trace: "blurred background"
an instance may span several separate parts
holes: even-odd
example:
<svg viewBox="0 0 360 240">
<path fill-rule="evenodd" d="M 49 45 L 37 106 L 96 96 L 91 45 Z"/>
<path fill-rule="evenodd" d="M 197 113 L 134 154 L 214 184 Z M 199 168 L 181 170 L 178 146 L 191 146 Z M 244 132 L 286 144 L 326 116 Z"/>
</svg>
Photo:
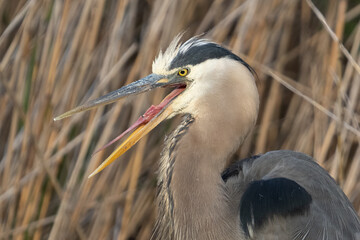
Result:
<svg viewBox="0 0 360 240">
<path fill-rule="evenodd" d="M 57 0 L 0 0 L 0 239 L 149 239 L 156 214 L 156 171 L 164 137 L 178 123 L 178 119 L 165 122 L 109 167 L 91 179 L 86 178 L 111 152 L 117 144 L 93 156 L 94 151 L 121 133 L 152 104 L 158 104 L 165 95 L 167 90 L 159 89 L 53 123 L 54 117 L 90 99 L 97 97 L 147 75 L 151 72 L 152 61 L 160 49 L 165 49 L 177 33 L 184 32 L 183 41 L 195 35 L 205 33 L 204 37 L 226 46 L 253 66 L 259 77 L 258 86 L 261 98 L 260 115 L 255 130 L 231 159 L 236 159 L 276 149 L 291 149 L 309 154 L 335 178 L 359 213 L 360 209 L 360 66 L 360 0 L 197 0 L 89 0 L 85 1 Z"/>
</svg>

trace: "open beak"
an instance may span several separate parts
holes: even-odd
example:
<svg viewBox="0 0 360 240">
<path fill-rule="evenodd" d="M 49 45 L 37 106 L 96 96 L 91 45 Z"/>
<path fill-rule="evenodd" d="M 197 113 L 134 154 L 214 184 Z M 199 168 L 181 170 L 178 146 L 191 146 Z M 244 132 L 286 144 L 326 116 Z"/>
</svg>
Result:
<svg viewBox="0 0 360 240">
<path fill-rule="evenodd" d="M 185 83 L 177 82 L 177 79 L 170 80 L 165 76 L 155 74 L 151 74 L 146 77 L 107 94 L 104 96 L 88 102 L 54 118 L 54 121 L 60 120 L 76 113 L 81 112 L 114 102 L 124 97 L 144 92 L 159 87 L 171 86 L 175 88 L 170 94 L 166 96 L 160 104 L 156 106 L 151 106 L 133 125 L 111 142 L 99 150 L 101 150 L 118 140 L 130 131 L 134 130 L 132 134 L 93 172 L 89 176 L 89 178 L 95 175 L 101 171 L 120 156 L 123 154 L 160 123 L 171 115 L 174 111 L 170 103 L 175 98 L 185 90 Z"/>
</svg>

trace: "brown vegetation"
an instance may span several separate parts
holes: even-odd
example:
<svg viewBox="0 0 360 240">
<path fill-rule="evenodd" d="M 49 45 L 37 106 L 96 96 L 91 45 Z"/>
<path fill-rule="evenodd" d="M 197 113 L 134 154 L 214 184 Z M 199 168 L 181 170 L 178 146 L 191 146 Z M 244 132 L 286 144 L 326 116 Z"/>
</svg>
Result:
<svg viewBox="0 0 360 240">
<path fill-rule="evenodd" d="M 359 22 L 360 6 L 345 0 L 322 1 L 241 0 L 196 1 L 190 0 L 111 0 L 63 1 L 25 0 L 11 1 L 1 0 L 0 6 L 0 132 L 0 239 L 145 239 L 149 239 L 155 216 L 156 168 L 165 133 L 172 129 L 176 121 L 164 123 L 108 168 L 90 180 L 86 177 L 109 154 L 113 147 L 90 157 L 95 150 L 122 132 L 152 103 L 158 103 L 166 92 L 161 89 L 124 100 L 112 105 L 77 115 L 59 122 L 53 122 L 52 118 L 87 100 L 118 88 L 150 73 L 152 62 L 160 48 L 164 49 L 176 34 L 185 31 L 184 39 L 203 33 L 209 38 L 230 48 L 254 67 L 259 77 L 259 90 L 261 97 L 261 108 L 257 126 L 235 157 L 243 157 L 276 149 L 292 149 L 312 155 L 337 180 L 356 208 L 360 212 L 360 96 L 360 26 Z"/>
</svg>

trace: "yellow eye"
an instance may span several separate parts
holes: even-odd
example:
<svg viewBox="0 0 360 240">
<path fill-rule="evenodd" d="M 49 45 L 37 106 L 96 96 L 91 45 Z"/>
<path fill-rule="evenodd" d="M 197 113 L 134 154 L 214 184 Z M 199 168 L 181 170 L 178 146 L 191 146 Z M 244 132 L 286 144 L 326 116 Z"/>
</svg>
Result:
<svg viewBox="0 0 360 240">
<path fill-rule="evenodd" d="M 188 73 L 188 69 L 184 68 L 184 69 L 179 70 L 178 75 L 182 77 L 186 76 Z"/>
</svg>

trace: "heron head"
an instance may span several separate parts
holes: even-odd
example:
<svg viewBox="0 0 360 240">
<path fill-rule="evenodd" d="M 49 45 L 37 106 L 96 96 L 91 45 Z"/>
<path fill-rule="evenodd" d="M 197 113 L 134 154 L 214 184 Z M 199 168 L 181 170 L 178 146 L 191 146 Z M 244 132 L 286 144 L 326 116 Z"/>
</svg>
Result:
<svg viewBox="0 0 360 240">
<path fill-rule="evenodd" d="M 241 67 L 243 73 L 252 79 L 255 71 L 245 62 L 240 58 L 225 48 L 215 43 L 200 38 L 194 37 L 181 44 L 179 42 L 181 35 L 178 35 L 169 46 L 165 52 L 160 52 L 153 63 L 152 68 L 153 73 L 141 79 L 94 100 L 92 100 L 65 113 L 55 118 L 55 121 L 65 118 L 79 112 L 85 111 L 96 107 L 114 102 L 121 98 L 131 95 L 151 90 L 160 87 L 164 87 L 173 88 L 169 95 L 167 95 L 159 105 L 150 107 L 132 126 L 117 138 L 121 137 L 127 133 L 133 131 L 131 135 L 95 170 L 89 177 L 94 175 L 101 171 L 129 149 L 138 141 L 164 120 L 168 119 L 178 114 L 189 113 L 196 116 L 198 109 L 198 102 L 205 99 L 211 95 L 216 86 L 224 83 L 232 72 L 227 71 L 233 66 L 237 68 Z"/>
</svg>

